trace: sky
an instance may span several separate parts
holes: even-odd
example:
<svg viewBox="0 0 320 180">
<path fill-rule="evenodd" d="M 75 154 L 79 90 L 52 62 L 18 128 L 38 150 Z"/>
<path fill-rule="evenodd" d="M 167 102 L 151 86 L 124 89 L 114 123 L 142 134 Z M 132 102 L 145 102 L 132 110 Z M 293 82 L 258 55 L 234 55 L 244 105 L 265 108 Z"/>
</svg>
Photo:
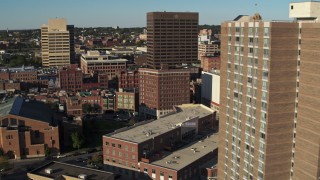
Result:
<svg viewBox="0 0 320 180">
<path fill-rule="evenodd" d="M 154 11 L 166 11 L 199 12 L 199 24 L 218 25 L 225 21 L 231 20 L 240 15 L 251 15 L 258 11 L 264 20 L 289 20 L 288 14 L 289 8 L 289 4 L 293 0 L 0 0 L 0 30 L 9 29 L 39 29 L 42 24 L 47 24 L 48 18 L 66 18 L 68 23 L 80 27 L 142 27 L 146 26 L 146 13 Z"/>
</svg>

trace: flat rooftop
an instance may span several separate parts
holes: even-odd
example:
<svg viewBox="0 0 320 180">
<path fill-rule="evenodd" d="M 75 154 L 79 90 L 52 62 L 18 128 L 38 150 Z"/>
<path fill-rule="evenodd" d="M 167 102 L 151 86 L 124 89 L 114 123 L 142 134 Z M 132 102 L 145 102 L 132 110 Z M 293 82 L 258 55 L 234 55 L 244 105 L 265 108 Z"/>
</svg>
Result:
<svg viewBox="0 0 320 180">
<path fill-rule="evenodd" d="M 125 62 L 129 61 L 127 59 L 123 59 L 119 58 L 120 59 L 115 59 L 101 60 L 89 60 L 81 59 L 84 61 L 89 64 L 96 63 L 116 63 L 121 62 Z"/>
<path fill-rule="evenodd" d="M 80 174 L 84 174 L 87 176 L 86 179 L 91 180 L 106 180 L 113 179 L 113 173 L 104 171 L 87 168 L 68 164 L 59 162 L 53 161 L 32 171 L 28 173 L 28 177 L 30 173 L 31 174 L 49 178 L 56 179 L 60 178 L 63 176 L 67 176 L 77 178 Z M 52 173 L 50 174 L 46 173 L 45 169 L 52 169 Z"/>
<path fill-rule="evenodd" d="M 177 170 L 179 170 L 194 162 L 208 154 L 218 148 L 218 144 L 219 138 L 218 133 L 210 135 L 209 136 L 197 142 L 189 144 L 186 146 L 174 152 L 159 160 L 155 161 L 149 164 L 179 171 Z"/>
<path fill-rule="evenodd" d="M 153 138 L 161 134 L 163 134 L 181 126 L 184 122 L 188 121 L 193 118 L 197 117 L 202 118 L 207 116 L 213 114 L 213 110 L 203 105 L 199 104 L 186 104 L 176 107 L 177 111 L 176 113 L 162 117 L 157 120 L 151 121 L 151 122 L 139 125 L 139 124 L 133 126 L 125 129 L 108 134 L 106 136 L 127 141 L 136 143 L 140 143 Z M 149 135 L 145 135 L 150 131 Z"/>
</svg>

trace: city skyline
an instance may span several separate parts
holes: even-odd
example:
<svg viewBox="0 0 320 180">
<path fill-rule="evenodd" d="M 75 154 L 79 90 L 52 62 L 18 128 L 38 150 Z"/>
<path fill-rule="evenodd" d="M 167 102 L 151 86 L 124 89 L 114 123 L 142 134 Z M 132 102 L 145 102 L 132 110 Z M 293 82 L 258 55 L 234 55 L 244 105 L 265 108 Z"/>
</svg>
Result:
<svg viewBox="0 0 320 180">
<path fill-rule="evenodd" d="M 164 0 L 160 2 L 150 1 L 145 0 L 120 2 L 117 1 L 109 2 L 98 0 L 93 3 L 88 1 L 78 1 L 72 0 L 65 2 L 59 0 L 46 2 L 37 0 L 23 1 L 12 0 L 3 2 L 0 11 L 8 16 L 0 16 L 0 30 L 6 30 L 7 28 L 12 30 L 25 29 L 38 29 L 41 25 L 46 23 L 48 18 L 66 18 L 69 24 L 73 24 L 77 27 L 142 27 L 146 26 L 146 13 L 154 11 L 199 12 L 199 24 L 219 25 L 225 21 L 231 20 L 239 14 L 251 15 L 257 12 L 261 14 L 264 20 L 289 20 L 288 13 L 289 9 L 288 5 L 290 1 L 286 0 L 281 2 L 274 0 L 267 1 L 257 0 L 250 2 L 242 2 L 230 0 L 214 2 L 209 0 L 204 0 L 200 2 L 188 0 L 186 1 L 179 0 L 175 1 Z M 238 8 L 230 12 L 230 4 Z M 273 6 L 276 2 L 277 6 Z"/>
</svg>

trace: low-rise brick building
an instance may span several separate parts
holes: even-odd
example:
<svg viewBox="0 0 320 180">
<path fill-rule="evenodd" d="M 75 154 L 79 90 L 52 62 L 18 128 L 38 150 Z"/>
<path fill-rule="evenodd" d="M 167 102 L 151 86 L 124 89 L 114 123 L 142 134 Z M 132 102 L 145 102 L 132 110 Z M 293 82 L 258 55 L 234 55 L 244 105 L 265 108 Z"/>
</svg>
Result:
<svg viewBox="0 0 320 180">
<path fill-rule="evenodd" d="M 131 179 L 137 178 L 140 179 L 164 179 L 168 180 L 184 179 L 189 179 L 198 175 L 201 171 L 196 167 L 212 159 L 217 153 L 218 135 L 203 136 L 206 134 L 213 131 L 215 124 L 212 110 L 202 105 L 188 104 L 175 107 L 175 112 L 171 114 L 156 120 L 147 121 L 140 123 L 128 128 L 118 130 L 113 133 L 103 136 L 103 148 L 104 164 L 113 168 L 117 168 Z M 198 143 L 199 142 L 194 140 L 203 137 L 208 138 Z M 140 177 L 141 173 L 145 173 L 145 176 Z M 195 152 L 189 149 L 195 147 Z M 191 168 L 192 174 L 188 175 Z M 180 164 L 173 164 L 178 161 Z M 188 144 L 189 141 L 193 143 Z M 181 149 L 184 145 L 186 147 Z"/>
<path fill-rule="evenodd" d="M 20 90 L 21 89 L 20 86 L 20 82 L 8 81 L 0 80 L 0 90 L 12 90 L 12 89 L 16 90 Z"/>
<path fill-rule="evenodd" d="M 125 70 L 121 70 L 117 73 L 118 83 L 118 88 L 138 88 L 139 86 L 139 72 L 136 70 L 129 70 L 123 69 Z"/>
<path fill-rule="evenodd" d="M 220 56 L 203 56 L 203 58 L 202 56 L 200 60 L 201 62 L 201 68 L 204 70 L 202 71 L 208 72 L 214 70 L 220 70 L 221 58 Z"/>
<path fill-rule="evenodd" d="M 82 78 L 83 78 L 81 69 L 79 68 L 75 65 L 71 65 L 67 67 L 65 67 L 59 70 L 59 76 L 60 88 L 63 90 L 77 92 L 82 90 Z"/>
<path fill-rule="evenodd" d="M 46 149 L 48 149 L 54 154 L 59 153 L 60 149 L 59 136 L 59 131 L 58 124 L 50 107 L 42 102 L 33 100 L 25 99 L 21 97 L 15 97 L 17 98 L 8 99 L 5 104 L 1 104 L 0 117 L 0 146 L 3 150 L 5 154 L 6 153 L 13 158 L 18 159 L 22 158 L 37 157 L 45 156 Z"/>
</svg>

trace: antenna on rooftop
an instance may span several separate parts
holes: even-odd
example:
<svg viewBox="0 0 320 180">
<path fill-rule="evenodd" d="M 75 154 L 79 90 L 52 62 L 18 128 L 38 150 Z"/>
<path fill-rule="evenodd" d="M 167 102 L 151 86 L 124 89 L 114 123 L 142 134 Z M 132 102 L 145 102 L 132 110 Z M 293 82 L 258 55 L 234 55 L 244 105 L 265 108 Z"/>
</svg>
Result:
<svg viewBox="0 0 320 180">
<path fill-rule="evenodd" d="M 259 12 L 258 11 L 258 7 L 257 9 L 258 6 L 258 3 L 256 3 L 254 4 L 255 8 L 255 13 Z"/>
</svg>

